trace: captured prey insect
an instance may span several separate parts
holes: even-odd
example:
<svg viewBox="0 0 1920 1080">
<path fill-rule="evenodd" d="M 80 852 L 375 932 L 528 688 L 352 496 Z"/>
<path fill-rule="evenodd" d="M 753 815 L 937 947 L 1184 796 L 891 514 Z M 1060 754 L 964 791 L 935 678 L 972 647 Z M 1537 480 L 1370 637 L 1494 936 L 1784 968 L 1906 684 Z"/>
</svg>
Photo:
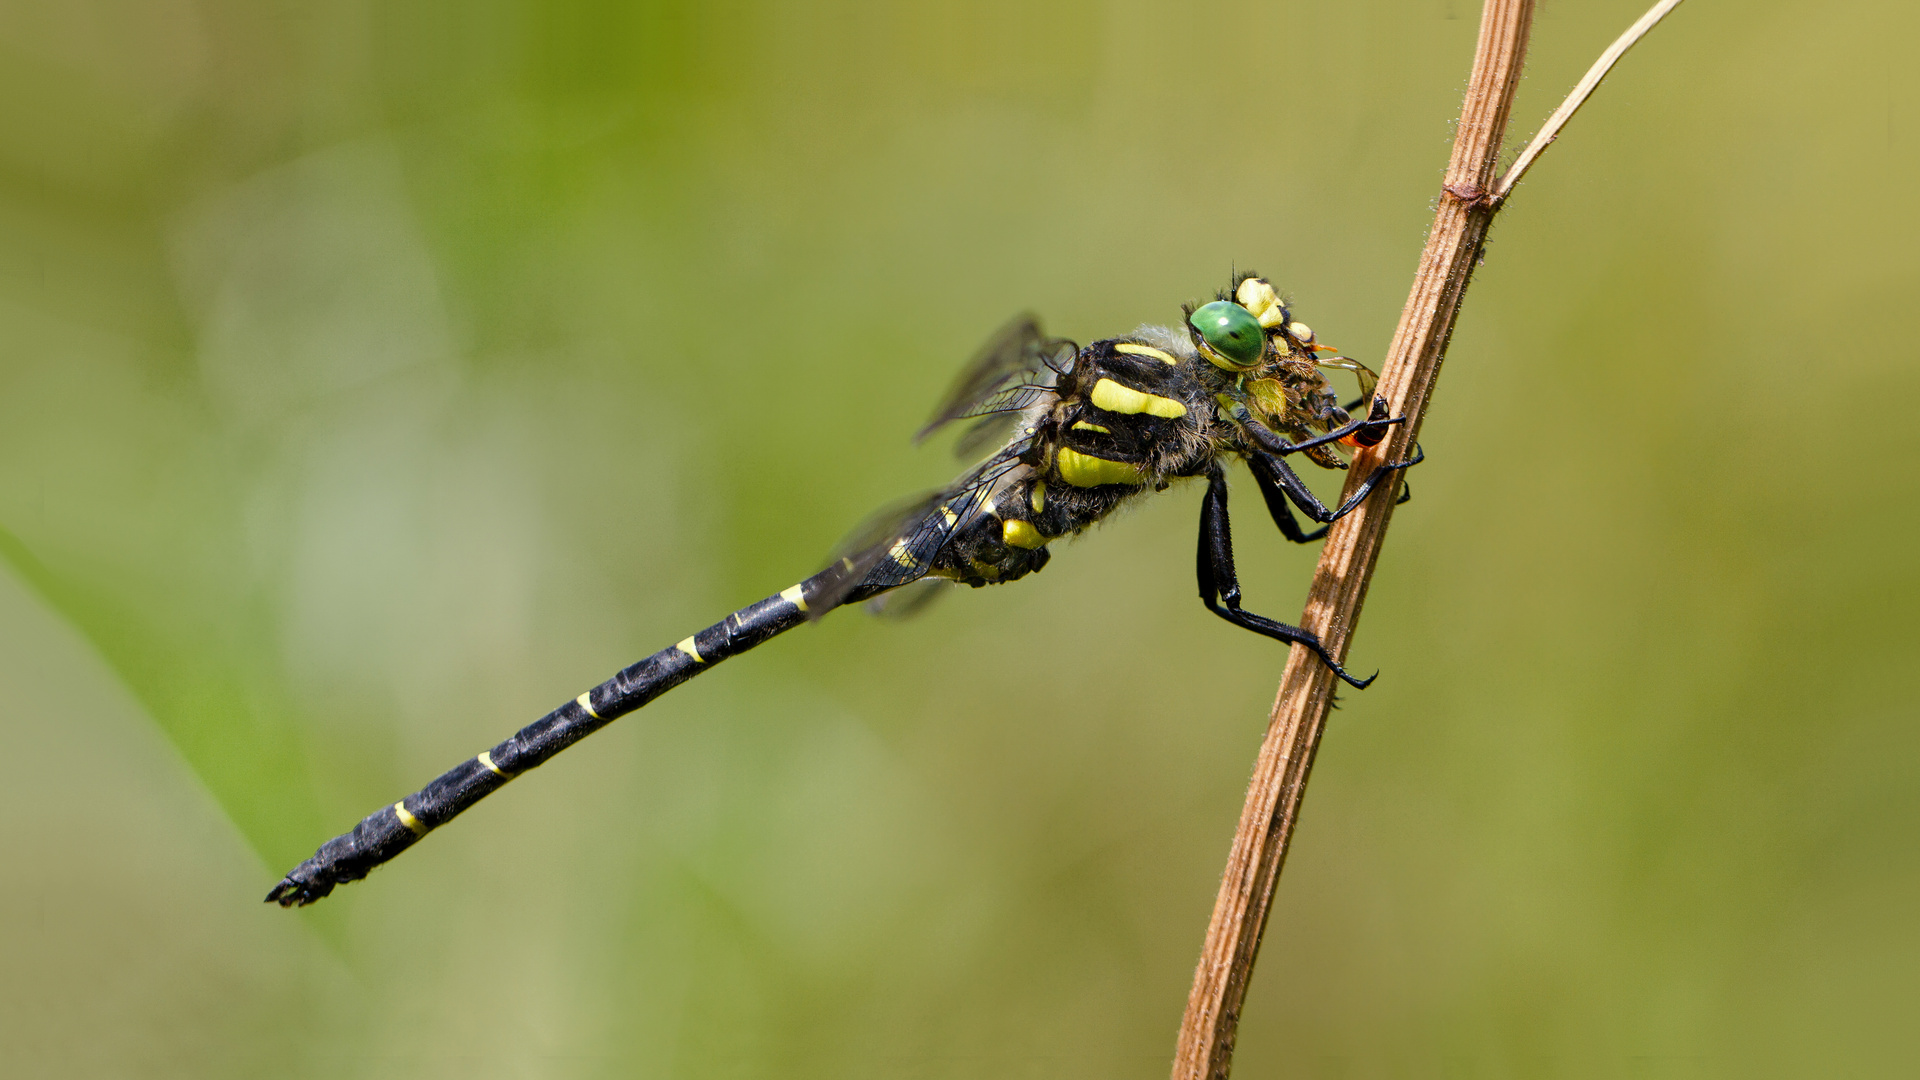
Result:
<svg viewBox="0 0 1920 1080">
<path fill-rule="evenodd" d="M 1044 336 L 1031 316 L 1017 319 L 999 332 L 962 376 L 919 437 L 960 419 L 976 420 L 958 442 L 963 453 L 999 446 L 951 486 L 880 516 L 827 569 L 636 663 L 327 843 L 271 890 L 266 899 L 287 906 L 311 904 L 389 860 L 519 774 L 703 671 L 833 609 L 918 583 L 957 582 L 977 587 L 1016 580 L 1047 565 L 1050 542 L 1078 534 L 1139 493 L 1163 490 L 1175 479 L 1206 477 L 1196 565 L 1201 598 L 1211 611 L 1239 627 L 1312 650 L 1340 678 L 1361 689 L 1312 632 L 1243 610 L 1233 559 L 1223 461 L 1237 456 L 1250 466 L 1276 527 L 1292 542 L 1311 542 L 1327 530 L 1304 531 L 1288 504 L 1324 526 L 1352 510 L 1380 483 L 1421 458 L 1382 463 L 1334 509 L 1318 500 L 1284 459 L 1297 453 L 1326 468 L 1347 468 L 1336 447 L 1374 447 L 1405 417 L 1391 417 L 1370 370 L 1319 345 L 1263 278 L 1243 273 L 1214 302 L 1185 308 L 1186 324 L 1178 329 L 1152 325 L 1086 346 Z M 1351 418 L 1322 372 L 1329 368 L 1353 371 L 1370 406 L 1364 419 Z"/>
</svg>

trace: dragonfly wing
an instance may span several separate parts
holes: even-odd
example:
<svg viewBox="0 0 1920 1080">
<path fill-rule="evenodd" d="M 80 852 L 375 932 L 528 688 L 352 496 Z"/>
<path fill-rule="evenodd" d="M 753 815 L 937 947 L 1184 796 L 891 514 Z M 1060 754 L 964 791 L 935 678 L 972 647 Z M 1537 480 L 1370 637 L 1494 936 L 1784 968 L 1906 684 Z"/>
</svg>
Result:
<svg viewBox="0 0 1920 1080">
<path fill-rule="evenodd" d="M 1023 314 L 1001 327 L 963 371 L 932 416 L 914 438 L 917 443 L 955 420 L 1016 414 L 1043 398 L 1056 374 L 1065 370 L 1078 348 L 1070 341 L 1045 337 L 1033 315 Z M 967 456 L 1010 431 L 1010 425 L 1004 421 L 977 425 L 962 438 L 956 452 Z"/>
<path fill-rule="evenodd" d="M 1360 396 L 1345 407 L 1350 411 L 1365 405 L 1373 398 L 1379 377 L 1372 369 L 1351 358 L 1339 355 L 1314 360 L 1317 367 L 1351 371 L 1359 384 Z"/>
<path fill-rule="evenodd" d="M 808 581 L 806 598 L 809 617 L 817 619 L 838 606 L 867 599 L 923 578 L 933 569 L 938 556 L 955 534 L 975 517 L 1000 479 L 1020 464 L 1018 457 L 1024 446 L 1009 446 L 973 470 L 951 487 L 887 507 L 868 520 L 841 548 L 833 564 Z"/>
<path fill-rule="evenodd" d="M 873 516 L 841 546 L 832 565 L 807 581 L 807 614 L 815 620 L 838 606 L 871 598 L 926 577 L 949 539 L 975 517 L 1000 478 L 1019 465 L 1019 457 L 1032 445 L 1033 431 L 1021 431 L 1019 414 L 1054 392 L 1049 381 L 1067 369 L 1078 349 L 1071 341 L 1045 338 L 1033 316 L 1023 314 L 1000 329 L 959 378 L 916 441 L 958 419 L 982 418 L 959 439 L 958 452 L 969 455 L 994 442 L 1002 443 L 1000 449 L 946 489 L 889 506 Z"/>
<path fill-rule="evenodd" d="M 915 617 L 955 587 L 955 582 L 939 578 L 927 577 L 867 600 L 863 606 L 869 613 L 892 620 L 903 620 Z"/>
</svg>

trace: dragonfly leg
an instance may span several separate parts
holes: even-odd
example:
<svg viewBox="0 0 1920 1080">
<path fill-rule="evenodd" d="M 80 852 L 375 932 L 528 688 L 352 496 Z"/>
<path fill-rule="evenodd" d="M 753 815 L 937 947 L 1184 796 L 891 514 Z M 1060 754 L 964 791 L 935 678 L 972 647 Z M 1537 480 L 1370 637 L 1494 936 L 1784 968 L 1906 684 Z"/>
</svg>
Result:
<svg viewBox="0 0 1920 1080">
<path fill-rule="evenodd" d="M 1301 508 L 1310 515 L 1315 514 L 1315 508 L 1324 513 L 1328 513 L 1283 460 L 1260 452 L 1248 456 L 1248 464 L 1255 477 L 1273 522 L 1285 538 L 1296 543 L 1310 543 L 1323 538 L 1328 531 L 1325 526 L 1306 533 L 1295 518 L 1288 503 L 1290 497 L 1297 500 L 1303 495 L 1310 502 Z"/>
<path fill-rule="evenodd" d="M 1221 469 L 1216 464 L 1210 471 L 1208 488 L 1203 500 L 1196 564 L 1200 596 L 1209 610 L 1234 625 L 1291 644 L 1299 644 L 1311 649 L 1330 670 L 1350 685 L 1364 690 L 1378 675 L 1362 680 L 1354 678 L 1333 658 L 1315 634 L 1302 628 L 1278 622 L 1242 609 L 1240 588 L 1234 566 L 1228 512 L 1226 480 Z"/>
<path fill-rule="evenodd" d="M 1247 456 L 1249 467 L 1261 484 L 1262 492 L 1283 534 L 1300 543 L 1297 526 L 1290 532 L 1291 513 L 1283 525 L 1278 513 L 1286 511 L 1285 499 L 1289 499 L 1311 519 L 1324 525 L 1335 521 L 1349 513 L 1370 495 L 1380 481 L 1389 474 L 1411 467 L 1424 460 L 1424 453 L 1416 445 L 1414 457 L 1403 461 L 1387 462 L 1375 469 L 1347 500 L 1334 509 L 1327 508 L 1312 492 L 1284 460 L 1276 456 L 1257 451 Z M 1323 528 L 1306 539 L 1316 539 L 1325 534 Z M 1406 500 L 1402 496 L 1396 503 Z"/>
<path fill-rule="evenodd" d="M 1390 417 L 1386 415 L 1388 407 L 1384 398 L 1375 396 L 1371 412 L 1366 419 L 1349 421 L 1321 435 L 1294 443 L 1288 442 L 1252 416 L 1244 405 L 1238 407 L 1233 417 L 1260 448 L 1276 456 L 1283 456 L 1341 440 L 1352 435 L 1364 446 L 1374 445 L 1384 437 L 1386 428 L 1406 421 L 1407 417 Z"/>
</svg>

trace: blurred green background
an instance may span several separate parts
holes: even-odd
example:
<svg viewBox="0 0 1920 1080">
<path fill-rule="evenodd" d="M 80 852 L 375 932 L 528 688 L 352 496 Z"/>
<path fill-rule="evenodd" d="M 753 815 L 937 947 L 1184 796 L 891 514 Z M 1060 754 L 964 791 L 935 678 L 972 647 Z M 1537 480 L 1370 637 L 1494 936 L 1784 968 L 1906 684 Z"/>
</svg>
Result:
<svg viewBox="0 0 1920 1080">
<path fill-rule="evenodd" d="M 1470 1 L 924 4 L 120 1 L 0 7 L 0 809 L 0 1072 L 17 1077 L 1162 1077 L 1283 651 L 1216 621 L 1193 598 L 1194 488 L 1177 489 L 1057 553 L 1046 574 L 893 624 L 850 613 L 795 633 L 594 737 L 366 881 L 299 915 L 259 899 L 318 843 L 632 660 L 798 579 L 873 507 L 947 480 L 955 463 L 907 441 L 964 357 L 1017 310 L 1081 342 L 1163 320 L 1251 265 L 1278 281 L 1325 341 L 1376 359 L 1394 328 L 1446 158 L 1479 13 Z M 1894 0 L 1809 4 L 1694 2 L 1630 56 L 1513 200 L 1476 277 L 1352 659 L 1382 679 L 1334 715 L 1241 1031 L 1237 1076 L 1896 1076 L 1920 1059 L 1920 728 L 1916 728 L 1915 397 L 1920 13 Z M 1526 137 L 1641 1 L 1553 2 L 1543 8 L 1512 141 Z M 1274 537 L 1244 481 L 1237 505 L 1250 608 L 1290 619 L 1315 557 Z"/>
</svg>

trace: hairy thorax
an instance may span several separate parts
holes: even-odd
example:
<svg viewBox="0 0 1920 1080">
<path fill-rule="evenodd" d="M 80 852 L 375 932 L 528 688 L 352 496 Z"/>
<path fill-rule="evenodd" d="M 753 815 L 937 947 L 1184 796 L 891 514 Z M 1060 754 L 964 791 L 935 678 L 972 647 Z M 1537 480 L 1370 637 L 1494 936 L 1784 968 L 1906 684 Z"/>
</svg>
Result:
<svg viewBox="0 0 1920 1080">
<path fill-rule="evenodd" d="M 1022 419 L 1033 437 L 1019 467 L 1004 477 L 944 553 L 932 573 L 976 585 L 1011 581 L 1043 567 L 1049 542 L 1084 531 L 1134 495 L 1164 489 L 1172 480 L 1203 474 L 1220 449 L 1216 413 L 1209 387 L 1196 375 L 1191 346 L 1176 350 L 1171 331 L 1096 342 L 1082 349 L 1055 389 Z"/>
</svg>

